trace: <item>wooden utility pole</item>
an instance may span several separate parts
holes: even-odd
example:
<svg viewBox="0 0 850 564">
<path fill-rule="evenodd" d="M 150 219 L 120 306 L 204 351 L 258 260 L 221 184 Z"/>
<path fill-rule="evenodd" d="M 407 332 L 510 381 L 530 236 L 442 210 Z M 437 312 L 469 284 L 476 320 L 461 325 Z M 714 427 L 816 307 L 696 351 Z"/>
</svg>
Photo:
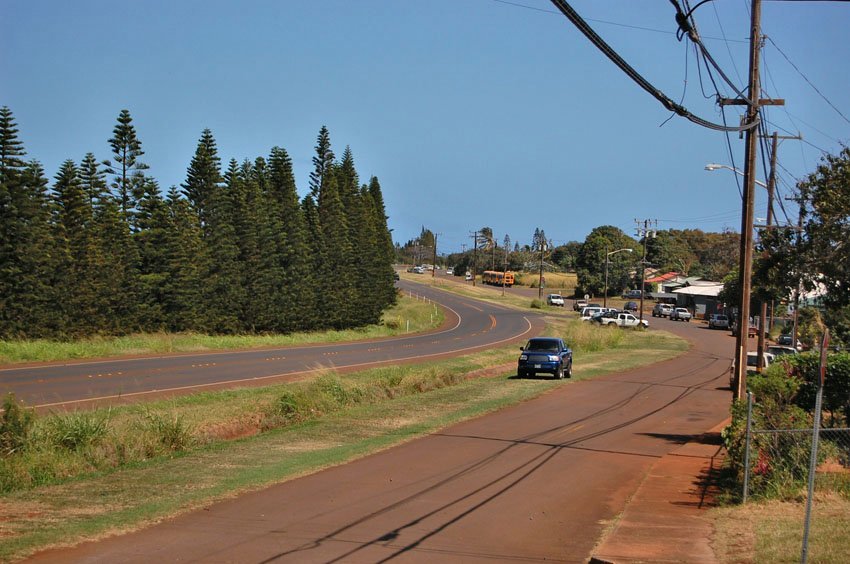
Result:
<svg viewBox="0 0 850 564">
<path fill-rule="evenodd" d="M 544 253 L 547 247 L 546 240 L 541 238 L 540 245 L 540 261 L 539 272 L 538 295 L 538 299 L 542 299 L 543 287 L 544 258 Z"/>
<path fill-rule="evenodd" d="M 505 294 L 506 279 L 508 263 L 508 255 L 509 251 L 508 248 L 510 244 L 510 240 L 509 235 L 506 234 L 504 240 L 504 245 L 505 249 L 503 269 L 502 286 L 502 296 L 506 295 Z"/>
<path fill-rule="evenodd" d="M 750 101 L 744 123 L 750 127 L 746 131 L 744 186 L 741 225 L 741 237 L 739 257 L 739 273 L 740 305 L 737 326 L 735 357 L 734 364 L 735 368 L 733 398 L 742 398 L 746 395 L 747 355 L 747 343 L 749 328 L 753 249 L 753 222 L 755 198 L 755 183 L 758 129 L 760 86 L 759 75 L 759 61 L 761 37 L 760 32 L 761 0 L 752 0 L 751 14 L 748 97 Z"/>
<path fill-rule="evenodd" d="M 476 274 L 477 253 L 478 241 L 478 235 L 479 233 L 477 229 L 471 236 L 472 236 L 474 240 L 473 251 L 473 258 L 471 271 L 472 279 L 472 285 L 475 286 L 477 281 L 475 280 Z"/>
<path fill-rule="evenodd" d="M 775 188 L 776 162 L 778 146 L 778 135 L 775 131 L 772 136 L 770 171 L 767 185 L 768 199 L 767 209 L 766 228 L 769 230 L 773 223 L 773 204 Z M 767 302 L 763 298 L 760 305 L 759 328 L 757 350 L 758 357 L 757 362 L 757 370 L 760 374 L 764 368 L 765 334 L 767 327 Z"/>
</svg>

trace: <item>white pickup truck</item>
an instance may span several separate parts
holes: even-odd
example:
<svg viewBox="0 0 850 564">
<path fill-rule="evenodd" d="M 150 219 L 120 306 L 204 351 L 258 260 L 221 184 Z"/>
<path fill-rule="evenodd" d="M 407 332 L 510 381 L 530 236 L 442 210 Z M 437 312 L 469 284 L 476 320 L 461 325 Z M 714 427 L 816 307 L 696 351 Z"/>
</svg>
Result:
<svg viewBox="0 0 850 564">
<path fill-rule="evenodd" d="M 673 309 L 669 316 L 669 320 L 683 321 L 690 322 L 692 315 L 688 309 L 684 308 L 678 307 Z"/>
<path fill-rule="evenodd" d="M 648 328 L 649 324 L 648 320 L 640 320 L 630 313 L 620 312 L 611 312 L 592 318 L 593 321 L 605 326 L 614 326 L 635 328 L 639 327 Z"/>
</svg>

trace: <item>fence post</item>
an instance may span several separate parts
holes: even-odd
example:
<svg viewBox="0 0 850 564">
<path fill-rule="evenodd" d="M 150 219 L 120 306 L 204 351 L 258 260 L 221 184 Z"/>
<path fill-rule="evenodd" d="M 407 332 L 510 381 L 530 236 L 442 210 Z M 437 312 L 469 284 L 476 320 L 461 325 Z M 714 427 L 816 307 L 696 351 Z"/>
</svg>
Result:
<svg viewBox="0 0 850 564">
<path fill-rule="evenodd" d="M 745 447 L 744 470 L 743 497 L 742 503 L 746 503 L 748 496 L 748 483 L 750 467 L 749 461 L 750 455 L 751 429 L 753 397 L 752 392 L 748 391 L 747 394 L 747 415 L 746 426 Z"/>
</svg>

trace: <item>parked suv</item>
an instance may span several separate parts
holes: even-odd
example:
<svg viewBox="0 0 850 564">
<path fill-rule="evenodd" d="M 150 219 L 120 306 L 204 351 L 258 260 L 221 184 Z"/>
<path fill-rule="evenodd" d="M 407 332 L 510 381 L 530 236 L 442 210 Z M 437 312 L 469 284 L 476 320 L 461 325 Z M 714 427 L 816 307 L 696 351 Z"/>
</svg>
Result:
<svg viewBox="0 0 850 564">
<path fill-rule="evenodd" d="M 653 317 L 668 317 L 673 309 L 669 304 L 658 303 L 653 307 L 652 314 Z"/>
<path fill-rule="evenodd" d="M 676 308 L 670 313 L 669 318 L 672 320 L 681 321 L 685 321 L 689 322 L 693 316 L 688 309 L 679 307 L 681 308 Z"/>
<path fill-rule="evenodd" d="M 622 294 L 622 298 L 625 299 L 637 299 L 641 298 L 641 290 L 635 289 L 631 290 L 629 290 Z"/>
<path fill-rule="evenodd" d="M 548 337 L 531 338 L 525 346 L 520 348 L 522 352 L 518 359 L 517 370 L 517 375 L 522 378 L 540 373 L 547 373 L 552 374 L 554 378 L 559 379 L 572 376 L 572 351 L 560 338 Z"/>
<path fill-rule="evenodd" d="M 722 314 L 712 314 L 709 319 L 708 325 L 710 329 L 729 329 L 729 320 L 727 316 Z"/>
<path fill-rule="evenodd" d="M 637 302 L 633 301 L 627 301 L 623 307 L 624 311 L 631 311 L 635 312 L 638 311 L 639 307 Z"/>
<path fill-rule="evenodd" d="M 547 303 L 548 305 L 564 307 L 564 301 L 563 297 L 559 294 L 547 294 Z"/>
</svg>

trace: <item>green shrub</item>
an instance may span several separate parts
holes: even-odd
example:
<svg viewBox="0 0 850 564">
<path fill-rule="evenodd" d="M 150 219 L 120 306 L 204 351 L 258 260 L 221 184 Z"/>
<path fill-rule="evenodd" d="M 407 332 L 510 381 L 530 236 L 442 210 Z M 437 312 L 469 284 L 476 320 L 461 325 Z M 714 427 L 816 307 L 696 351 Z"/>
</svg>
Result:
<svg viewBox="0 0 850 564">
<path fill-rule="evenodd" d="M 813 416 L 795 403 L 804 382 L 788 373 L 787 365 L 776 363 L 763 374 L 751 376 L 748 380 L 748 389 L 753 395 L 752 428 L 757 431 L 783 431 L 779 432 L 755 432 L 751 435 L 749 469 L 749 493 L 755 496 L 788 498 L 796 496 L 805 483 L 810 463 L 812 435 L 805 430 L 813 427 Z M 732 423 L 724 429 L 722 434 L 729 456 L 729 463 L 740 485 L 743 481 L 745 468 L 747 400 L 735 401 L 732 407 Z M 819 462 L 838 453 L 833 444 L 823 441 L 819 450 Z"/>
<path fill-rule="evenodd" d="M 105 437 L 108 431 L 110 411 L 100 411 L 60 414 L 54 414 L 50 420 L 50 435 L 54 444 L 71 451 L 78 450 L 97 443 Z"/>
<path fill-rule="evenodd" d="M 538 299 L 533 299 L 530 304 L 530 308 L 535 309 L 542 309 L 543 305 L 542 301 Z"/>
<path fill-rule="evenodd" d="M 850 426 L 850 353 L 845 353 L 831 354 L 827 356 L 827 369 L 824 383 L 823 398 L 823 408 L 832 415 L 824 423 L 828 426 Z M 800 379 L 801 383 L 800 389 L 795 399 L 795 403 L 807 411 L 813 411 L 816 397 L 820 362 L 819 353 L 811 352 L 797 355 L 786 355 L 780 364 L 785 367 L 785 372 Z"/>
<path fill-rule="evenodd" d="M 178 414 L 167 416 L 149 411 L 145 415 L 145 426 L 153 435 L 156 441 L 170 451 L 174 452 L 184 450 L 191 447 L 194 443 L 192 429 L 186 424 L 183 416 Z"/>
<path fill-rule="evenodd" d="M 21 451 L 27 446 L 32 429 L 34 418 L 33 411 L 21 406 L 15 399 L 15 395 L 10 393 L 3 399 L 3 414 L 0 420 L 0 454 L 8 456 Z"/>
<path fill-rule="evenodd" d="M 344 407 L 354 403 L 353 396 L 339 377 L 333 374 L 325 374 L 316 379 L 315 385 L 322 398 L 328 401 L 334 407 Z"/>
</svg>

